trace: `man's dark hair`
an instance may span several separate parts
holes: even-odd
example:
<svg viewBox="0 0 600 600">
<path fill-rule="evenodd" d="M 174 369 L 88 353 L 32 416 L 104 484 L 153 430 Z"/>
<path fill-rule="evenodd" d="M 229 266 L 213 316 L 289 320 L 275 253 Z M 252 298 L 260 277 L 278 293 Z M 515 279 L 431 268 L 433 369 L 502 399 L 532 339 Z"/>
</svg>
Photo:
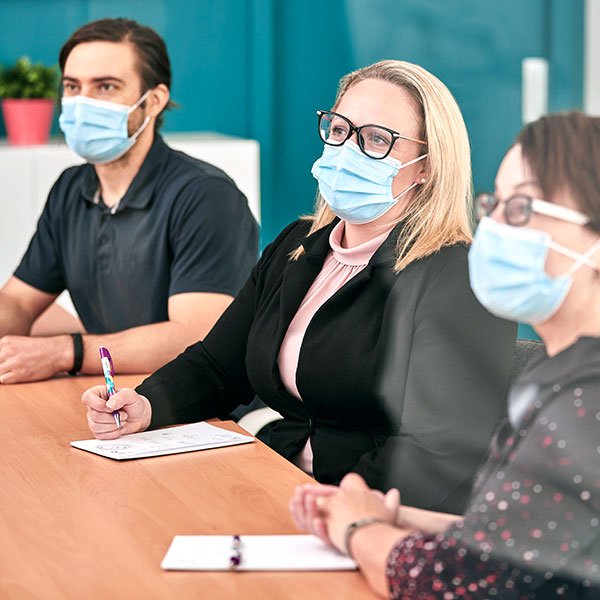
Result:
<svg viewBox="0 0 600 600">
<path fill-rule="evenodd" d="M 142 93 L 162 83 L 170 89 L 171 85 L 171 66 L 165 42 L 152 28 L 141 25 L 133 20 L 121 18 L 111 19 L 107 18 L 88 23 L 75 31 L 61 48 L 59 56 L 59 65 L 63 73 L 67 58 L 74 47 L 82 43 L 97 41 L 120 42 L 128 42 L 132 44 L 137 55 L 137 69 L 142 81 Z M 162 111 L 157 117 L 155 123 L 155 131 L 159 130 L 163 122 Z M 169 109 L 174 105 L 170 100 L 165 109 Z"/>
</svg>

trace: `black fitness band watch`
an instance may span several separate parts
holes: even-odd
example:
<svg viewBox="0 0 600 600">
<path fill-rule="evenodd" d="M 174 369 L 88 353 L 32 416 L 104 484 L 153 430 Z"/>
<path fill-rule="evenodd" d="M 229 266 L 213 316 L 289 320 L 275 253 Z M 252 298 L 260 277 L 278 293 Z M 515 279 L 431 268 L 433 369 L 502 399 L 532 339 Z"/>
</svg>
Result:
<svg viewBox="0 0 600 600">
<path fill-rule="evenodd" d="M 73 340 L 74 348 L 74 360 L 73 367 L 68 373 L 73 376 L 77 374 L 81 369 L 83 362 L 83 358 L 84 354 L 82 336 L 80 333 L 72 333 L 71 336 Z"/>
</svg>

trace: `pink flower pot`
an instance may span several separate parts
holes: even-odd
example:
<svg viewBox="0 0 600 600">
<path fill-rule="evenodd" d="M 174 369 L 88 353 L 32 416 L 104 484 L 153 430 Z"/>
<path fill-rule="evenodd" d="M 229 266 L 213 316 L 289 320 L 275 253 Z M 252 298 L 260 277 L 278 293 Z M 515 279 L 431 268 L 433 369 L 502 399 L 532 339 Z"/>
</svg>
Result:
<svg viewBox="0 0 600 600">
<path fill-rule="evenodd" d="M 36 99 L 17 99 L 7 98 L 2 101 L 2 111 L 8 139 L 11 144 L 22 145 L 44 144 L 48 141 L 54 112 L 54 101 L 48 98 Z"/>
</svg>

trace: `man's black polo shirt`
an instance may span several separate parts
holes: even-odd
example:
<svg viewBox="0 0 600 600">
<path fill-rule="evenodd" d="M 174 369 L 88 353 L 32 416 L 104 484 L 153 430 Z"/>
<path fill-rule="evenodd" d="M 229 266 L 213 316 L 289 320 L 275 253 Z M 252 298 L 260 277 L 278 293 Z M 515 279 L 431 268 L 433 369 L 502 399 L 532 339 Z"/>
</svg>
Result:
<svg viewBox="0 0 600 600">
<path fill-rule="evenodd" d="M 256 261 L 258 253 L 258 227 L 248 207 L 246 198 L 226 174 L 214 166 L 171 149 L 157 136 L 142 166 L 114 212 L 96 199 L 99 183 L 93 165 L 87 164 L 65 170 L 52 188 L 28 249 L 15 273 L 16 277 L 42 291 L 55 294 L 67 289 L 88 333 L 109 333 L 168 319 L 167 304 L 169 296 L 189 292 L 209 292 L 236 295 Z"/>
</svg>

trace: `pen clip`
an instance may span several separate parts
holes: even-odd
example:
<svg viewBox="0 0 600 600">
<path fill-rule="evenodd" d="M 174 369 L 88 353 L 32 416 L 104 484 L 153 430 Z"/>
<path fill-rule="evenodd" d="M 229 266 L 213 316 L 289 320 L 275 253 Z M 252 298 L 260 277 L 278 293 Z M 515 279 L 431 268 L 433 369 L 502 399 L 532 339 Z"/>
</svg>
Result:
<svg viewBox="0 0 600 600">
<path fill-rule="evenodd" d="M 115 374 L 113 362 L 110 353 L 106 347 L 102 346 L 101 345 L 99 349 L 101 358 L 108 358 L 109 363 L 110 367 L 110 374 L 113 378 Z"/>
</svg>

